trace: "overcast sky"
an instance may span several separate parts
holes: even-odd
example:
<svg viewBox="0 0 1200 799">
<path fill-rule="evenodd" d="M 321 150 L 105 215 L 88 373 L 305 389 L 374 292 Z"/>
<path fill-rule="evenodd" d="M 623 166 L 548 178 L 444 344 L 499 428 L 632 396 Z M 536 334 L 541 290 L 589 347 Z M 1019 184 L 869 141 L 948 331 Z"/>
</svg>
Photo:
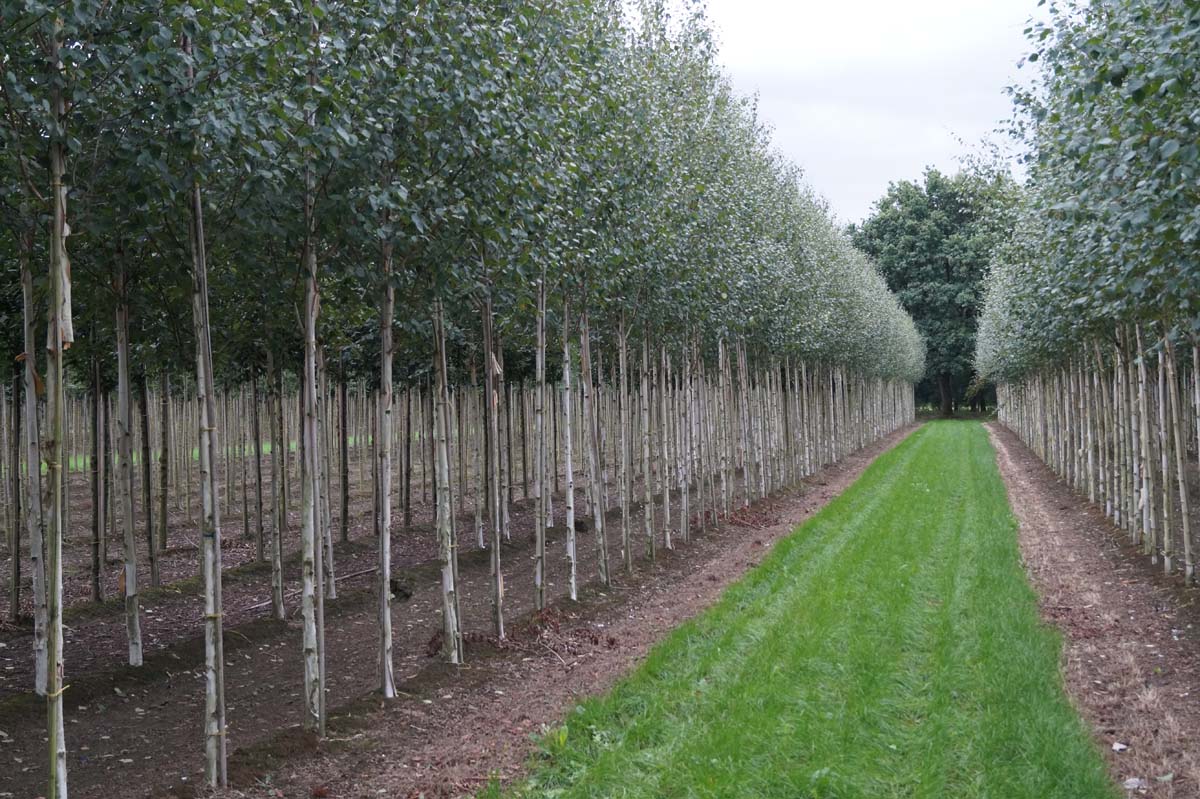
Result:
<svg viewBox="0 0 1200 799">
<path fill-rule="evenodd" d="M 992 132 L 1010 115 L 1010 103 L 1003 89 L 1026 76 L 1016 65 L 1027 50 L 1023 31 L 1038 2 L 1034 0 L 708 0 L 709 15 L 720 39 L 721 57 L 741 92 L 760 94 L 760 114 L 775 127 L 775 143 L 804 170 L 813 186 L 828 199 L 842 221 L 860 221 L 893 180 L 918 178 L 927 164 L 953 171 L 960 156 L 974 149 L 983 138 L 1001 139 Z"/>
</svg>

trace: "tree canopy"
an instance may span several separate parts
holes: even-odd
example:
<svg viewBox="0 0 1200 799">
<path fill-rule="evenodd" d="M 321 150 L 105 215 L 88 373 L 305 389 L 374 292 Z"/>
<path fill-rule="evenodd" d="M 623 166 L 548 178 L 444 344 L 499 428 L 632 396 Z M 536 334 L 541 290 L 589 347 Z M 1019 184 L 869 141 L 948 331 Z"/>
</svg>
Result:
<svg viewBox="0 0 1200 799">
<path fill-rule="evenodd" d="M 1026 145 L 1030 180 L 1013 212 L 1015 232 L 995 253 L 984 305 L 976 362 L 980 372 L 996 380 L 1015 380 L 1041 367 L 1057 364 L 1098 340 L 1114 341 L 1123 326 L 1140 325 L 1148 330 L 1147 347 L 1165 337 L 1194 339 L 1200 332 L 1200 271 L 1195 260 L 1200 231 L 1200 191 L 1196 178 L 1200 163 L 1194 96 L 1200 76 L 1200 54 L 1194 44 L 1200 25 L 1200 9 L 1186 0 L 1120 0 L 1052 9 L 1050 20 L 1028 30 L 1037 77 L 1032 89 L 1017 93 L 1018 131 Z"/>
<path fill-rule="evenodd" d="M 992 252 L 1003 236 L 1003 226 L 996 225 L 996 207 L 1005 203 L 1016 187 L 1005 172 L 977 170 L 948 175 L 928 168 L 921 181 L 902 181 L 891 184 L 886 195 L 877 202 L 874 213 L 853 231 L 853 242 L 876 260 L 889 286 L 912 316 L 927 345 L 925 392 L 918 391 L 919 398 L 934 385 L 943 415 L 951 412 L 953 403 L 962 397 L 971 382 L 979 307 Z"/>
<path fill-rule="evenodd" d="M 51 123 L 43 112 L 45 28 L 52 14 L 64 14 L 71 225 L 76 305 L 83 329 L 73 359 L 86 360 L 110 347 L 115 273 L 124 269 L 137 370 L 174 370 L 191 347 L 190 332 L 171 322 L 188 310 L 185 191 L 194 176 L 204 188 L 217 379 L 238 382 L 269 352 L 285 365 L 300 357 L 304 175 L 314 181 L 313 234 L 321 264 L 323 343 L 344 353 L 351 368 L 370 375 L 380 246 L 394 251 L 400 375 L 421 373 L 432 349 L 426 302 L 436 295 L 449 301 L 451 340 L 468 356 L 476 301 L 491 292 L 507 342 L 531 342 L 532 275 L 548 270 L 555 309 L 571 296 L 587 304 L 600 334 L 624 312 L 631 328 L 677 341 L 698 332 L 712 350 L 720 337 L 744 337 L 755 351 L 841 361 L 872 374 L 910 378 L 921 372 L 921 342 L 870 263 L 846 243 L 799 170 L 776 153 L 750 99 L 737 95 L 716 64 L 710 33 L 700 11 L 673 20 L 662 4 L 647 2 L 631 18 L 618 3 L 525 2 L 491 9 L 460 1 L 409 7 L 375 1 L 266 4 L 251 17 L 242 3 L 208 5 L 75 3 L 63 8 L 25 0 L 0 7 L 5 36 L 0 174 L 5 186 L 0 251 L 8 271 L 24 246 L 41 262 L 42 237 L 24 237 L 45 219 L 42 140 Z M 12 351 L 20 296 L 3 293 L 4 334 Z M 309 17 L 320 21 L 316 39 L 308 35 Z"/>
</svg>

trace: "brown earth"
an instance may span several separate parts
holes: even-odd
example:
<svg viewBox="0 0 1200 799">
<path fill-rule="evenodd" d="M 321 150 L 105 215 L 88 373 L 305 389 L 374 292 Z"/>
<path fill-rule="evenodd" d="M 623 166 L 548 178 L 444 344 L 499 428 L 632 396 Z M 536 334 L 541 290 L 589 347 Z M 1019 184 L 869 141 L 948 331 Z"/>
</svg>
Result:
<svg viewBox="0 0 1200 799">
<path fill-rule="evenodd" d="M 696 535 L 652 564 L 640 560 L 633 575 L 618 574 L 611 589 L 600 591 L 594 581 L 596 546 L 593 534 L 579 535 L 581 602 L 565 601 L 565 562 L 561 529 L 552 531 L 547 549 L 550 610 L 533 619 L 529 503 L 519 503 L 513 512 L 514 540 L 502 549 L 511 640 L 499 646 L 491 639 L 487 552 L 467 549 L 461 559 L 461 603 L 468 636 L 468 665 L 451 668 L 430 655 L 440 622 L 436 571 L 422 556 L 433 539 L 426 526 L 399 536 L 401 577 L 413 588 L 412 597 L 394 608 L 396 666 L 402 697 L 384 706 L 372 692 L 376 682 L 375 620 L 369 574 L 340 583 L 341 598 L 326 605 L 330 738 L 319 745 L 299 731 L 301 666 L 299 624 L 266 620 L 267 575 L 251 564 L 233 572 L 224 590 L 231 623 L 226 629 L 226 681 L 233 795 L 283 796 L 438 795 L 459 795 L 484 783 L 489 773 L 513 774 L 532 747 L 529 734 L 558 719 L 576 696 L 604 689 L 674 626 L 711 603 L 724 586 L 760 560 L 767 547 L 851 483 L 877 454 L 904 438 L 904 430 L 805 481 L 804 487 L 740 511 L 723 529 Z M 124 633 L 119 607 L 106 606 L 68 622 L 67 742 L 73 797 L 135 796 L 193 794 L 201 761 L 203 685 L 202 648 L 196 638 L 197 586 L 184 584 L 151 595 L 145 611 L 146 665 L 138 670 L 123 667 Z M 10 696 L 0 701 L 0 797 L 32 797 L 42 793 L 45 770 L 43 704 L 27 692 L 28 635 L 11 630 L 0 638 L 0 659 Z M 338 571 L 344 575 L 373 565 L 374 551 L 361 533 L 338 553 Z M 619 571 L 619 534 L 610 531 L 610 561 Z"/>
<path fill-rule="evenodd" d="M 1064 635 L 1063 670 L 1067 691 L 1091 726 L 1118 785 L 1130 796 L 1182 799 L 1200 796 L 1200 605 L 1200 589 L 1184 587 L 1178 576 L 1166 576 L 1128 542 L 1126 534 L 1112 525 L 1098 508 L 1069 488 L 1006 428 L 992 423 L 988 428 L 1020 528 L 1019 539 L 1027 571 L 1040 599 L 1042 615 Z"/>
<path fill-rule="evenodd" d="M 104 602 L 93 603 L 91 592 L 92 499 L 88 473 L 77 471 L 70 474 L 70 524 L 63 548 L 64 651 L 68 653 L 68 672 L 84 675 L 118 667 L 127 660 L 127 640 L 120 581 L 123 570 L 120 520 L 108 533 L 107 554 L 100 573 Z M 183 493 L 174 496 L 168 507 L 170 547 L 158 556 L 162 588 L 152 588 L 140 487 L 136 488 L 135 522 L 143 645 L 146 658 L 202 634 L 202 597 L 199 580 L 195 485 L 186 484 L 193 490 L 189 509 Z M 238 469 L 231 467 L 233 496 L 222 512 L 225 622 L 233 626 L 270 615 L 260 603 L 270 595 L 262 590 L 269 581 L 269 566 L 256 562 L 256 502 L 251 468 L 248 499 L 249 516 L 244 516 Z M 32 642 L 32 594 L 27 555 L 23 558 L 20 625 L 11 623 L 8 585 L 12 554 L 6 551 L 0 565 L 0 703 L 28 692 L 33 683 L 33 660 L 27 656 Z M 338 585 L 365 586 L 372 579 L 362 571 L 375 566 L 370 490 L 361 488 L 359 461 L 363 454 L 350 448 L 349 542 L 336 544 L 335 563 Z M 433 511 L 423 470 L 415 463 L 411 507 L 414 524 L 408 530 L 398 530 L 393 539 L 393 563 L 398 567 L 413 566 L 436 557 L 436 543 L 431 531 Z M 288 501 L 289 519 L 283 538 L 285 590 L 294 592 L 299 587 L 299 501 L 293 496 Z M 264 469 L 265 536 L 270 537 L 270 473 Z M 335 500 L 333 529 L 340 530 L 340 503 Z M 294 494 L 299 480 L 293 475 L 289 493 Z M 463 540 L 463 548 L 472 548 L 471 542 Z M 153 508 L 157 519 L 157 497 Z"/>
</svg>

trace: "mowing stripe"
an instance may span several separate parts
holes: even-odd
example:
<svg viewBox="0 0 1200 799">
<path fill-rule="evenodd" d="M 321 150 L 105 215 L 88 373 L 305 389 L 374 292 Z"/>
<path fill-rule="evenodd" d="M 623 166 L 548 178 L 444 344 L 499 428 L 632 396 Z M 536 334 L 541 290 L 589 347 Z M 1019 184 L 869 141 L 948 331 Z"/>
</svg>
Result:
<svg viewBox="0 0 1200 799">
<path fill-rule="evenodd" d="M 529 781 L 510 789 L 512 796 L 613 797 L 959 797 L 1109 799 L 1116 794 L 1090 736 L 1061 691 L 1058 636 L 1038 620 L 1036 601 L 1021 568 L 1012 515 L 986 434 L 977 423 L 930 423 L 874 463 L 853 486 L 776 546 L 761 564 L 728 589 L 715 606 L 675 631 L 607 695 L 587 701 L 546 739 Z"/>
</svg>

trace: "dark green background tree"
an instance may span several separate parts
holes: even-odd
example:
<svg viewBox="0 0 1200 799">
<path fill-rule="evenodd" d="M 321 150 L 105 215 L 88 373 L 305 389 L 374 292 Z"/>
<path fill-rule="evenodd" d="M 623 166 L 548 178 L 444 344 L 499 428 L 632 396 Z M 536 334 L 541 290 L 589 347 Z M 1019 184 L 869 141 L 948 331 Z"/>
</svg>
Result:
<svg viewBox="0 0 1200 799">
<path fill-rule="evenodd" d="M 920 181 L 893 182 L 868 219 L 850 230 L 855 244 L 874 258 L 891 289 L 915 321 L 927 344 L 927 372 L 917 391 L 918 402 L 937 400 L 943 415 L 951 415 L 971 383 L 976 332 L 982 288 L 993 247 L 1002 233 L 996 210 L 1010 193 L 1014 182 L 1006 173 L 981 167 L 949 176 L 929 167 Z"/>
</svg>

